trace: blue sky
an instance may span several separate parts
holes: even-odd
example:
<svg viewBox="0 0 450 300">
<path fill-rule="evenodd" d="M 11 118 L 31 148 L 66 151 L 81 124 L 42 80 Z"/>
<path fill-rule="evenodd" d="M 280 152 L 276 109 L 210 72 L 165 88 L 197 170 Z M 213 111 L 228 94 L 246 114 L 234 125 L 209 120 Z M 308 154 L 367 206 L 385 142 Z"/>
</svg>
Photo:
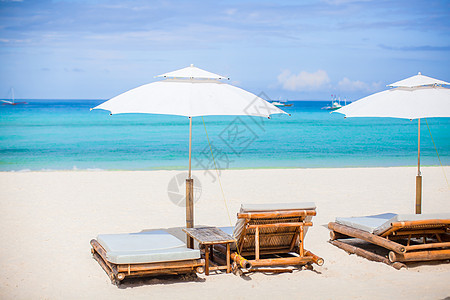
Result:
<svg viewBox="0 0 450 300">
<path fill-rule="evenodd" d="M 156 80 L 153 76 L 193 64 L 201 68 L 230 77 L 231 83 L 258 94 L 264 92 L 273 99 L 329 100 L 332 93 L 353 100 L 384 89 L 386 84 L 414 75 L 420 71 L 425 75 L 450 81 L 450 1 L 379 0 L 259 1 L 137 1 L 66 0 L 54 1 L 0 0 L 0 97 L 7 97 L 12 86 L 18 98 L 65 99 L 107 99 L 134 87 Z"/>
</svg>

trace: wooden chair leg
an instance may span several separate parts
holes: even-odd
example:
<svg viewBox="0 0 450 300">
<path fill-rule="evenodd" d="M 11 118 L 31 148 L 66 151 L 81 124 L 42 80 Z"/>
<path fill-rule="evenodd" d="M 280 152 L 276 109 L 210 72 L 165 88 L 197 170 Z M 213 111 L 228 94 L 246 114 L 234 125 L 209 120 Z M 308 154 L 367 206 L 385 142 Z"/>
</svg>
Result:
<svg viewBox="0 0 450 300">
<path fill-rule="evenodd" d="M 255 260 L 259 260 L 260 258 L 260 246 L 259 242 L 260 244 L 259 237 L 259 227 L 256 227 L 255 234 Z"/>
<path fill-rule="evenodd" d="M 208 276 L 209 274 L 209 248 L 207 245 L 205 248 L 205 275 Z"/>
<path fill-rule="evenodd" d="M 299 247 L 299 253 L 301 257 L 304 257 L 304 230 L 303 226 L 300 227 L 299 238 L 299 242 L 300 240 Z"/>
<path fill-rule="evenodd" d="M 230 273 L 231 272 L 230 259 L 230 243 L 227 243 L 226 248 L 227 248 L 226 251 L 226 262 L 227 266 L 226 273 Z"/>
</svg>

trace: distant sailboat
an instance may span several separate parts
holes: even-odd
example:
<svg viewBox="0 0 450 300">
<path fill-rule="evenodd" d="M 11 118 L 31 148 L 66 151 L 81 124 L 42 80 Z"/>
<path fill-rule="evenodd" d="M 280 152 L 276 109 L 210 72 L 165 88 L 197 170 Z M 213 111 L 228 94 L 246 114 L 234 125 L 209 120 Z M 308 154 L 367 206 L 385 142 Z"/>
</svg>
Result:
<svg viewBox="0 0 450 300">
<path fill-rule="evenodd" d="M 270 103 L 273 105 L 277 107 L 290 107 L 294 105 L 292 103 L 288 104 L 287 101 L 287 100 L 283 102 L 282 103 L 281 99 L 280 97 L 278 101 L 271 101 Z"/>
<path fill-rule="evenodd" d="M 329 110 L 333 111 L 338 109 L 342 107 L 340 97 L 338 99 L 335 94 L 333 100 L 333 95 L 331 95 L 332 97 L 331 105 L 324 107 L 321 109 Z M 345 102 L 344 106 L 347 105 L 347 101 L 345 98 Z"/>
<path fill-rule="evenodd" d="M 0 100 L 1 101 L 3 105 L 16 105 L 29 104 L 26 102 L 15 102 L 14 91 L 14 90 L 12 87 L 11 90 L 12 96 L 11 101 L 7 100 Z"/>
</svg>

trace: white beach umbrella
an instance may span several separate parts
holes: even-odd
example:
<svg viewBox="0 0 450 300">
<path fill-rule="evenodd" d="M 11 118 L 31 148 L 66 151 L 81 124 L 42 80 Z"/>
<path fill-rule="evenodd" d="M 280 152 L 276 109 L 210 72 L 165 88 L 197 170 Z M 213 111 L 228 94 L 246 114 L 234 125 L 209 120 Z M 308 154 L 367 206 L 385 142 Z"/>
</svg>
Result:
<svg viewBox="0 0 450 300">
<path fill-rule="evenodd" d="M 286 113 L 263 99 L 242 89 L 220 81 L 218 79 L 228 79 L 227 77 L 215 74 L 192 66 L 157 76 L 167 79 L 143 85 L 119 95 L 93 108 L 108 110 L 111 114 L 132 113 L 166 114 L 189 117 L 190 122 L 189 139 L 189 174 L 186 183 L 186 223 L 188 228 L 193 228 L 193 179 L 191 179 L 191 155 L 192 133 L 192 117 L 212 115 L 242 115 L 264 117 L 269 118 L 271 114 Z"/>
<path fill-rule="evenodd" d="M 418 174 L 416 178 L 416 213 L 421 214 L 422 186 L 422 179 L 420 169 L 420 119 L 430 117 L 450 117 L 450 89 L 444 86 L 450 83 L 419 74 L 389 85 L 391 89 L 371 95 L 356 101 L 335 111 L 343 114 L 347 117 L 387 117 L 411 119 L 418 119 Z"/>
<path fill-rule="evenodd" d="M 192 66 L 157 76 L 166 78 L 166 79 L 143 85 L 119 95 L 105 102 L 94 108 L 108 110 L 113 114 L 128 113 L 144 113 L 177 115 L 190 117 L 213 115 L 242 115 L 268 117 L 272 114 L 285 113 L 285 112 L 259 97 L 240 88 L 225 83 L 218 80 L 228 78 Z"/>
</svg>

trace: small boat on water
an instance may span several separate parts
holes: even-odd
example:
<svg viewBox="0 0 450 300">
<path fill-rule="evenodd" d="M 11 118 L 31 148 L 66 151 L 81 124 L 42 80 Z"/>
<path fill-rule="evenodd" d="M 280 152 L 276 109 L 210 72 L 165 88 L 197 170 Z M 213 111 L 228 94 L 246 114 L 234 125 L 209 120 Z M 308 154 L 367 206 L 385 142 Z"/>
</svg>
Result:
<svg viewBox="0 0 450 300">
<path fill-rule="evenodd" d="M 26 102 L 15 102 L 14 91 L 14 90 L 15 89 L 11 88 L 12 97 L 11 100 L 0 100 L 1 103 L 2 101 L 2 105 L 18 105 L 29 104 Z"/>
<path fill-rule="evenodd" d="M 336 110 L 342 107 L 342 105 L 341 105 L 337 102 L 333 102 L 332 100 L 331 105 L 324 107 L 322 109 L 334 111 L 332 110 Z"/>
<path fill-rule="evenodd" d="M 333 94 L 332 96 L 332 100 L 330 105 L 322 108 L 322 109 L 329 110 L 333 111 L 338 109 L 346 105 L 347 105 L 347 101 L 348 100 L 344 99 L 344 105 L 341 105 L 341 102 L 340 97 L 336 98 L 335 94 L 333 100 Z"/>
<path fill-rule="evenodd" d="M 289 104 L 285 102 L 275 101 L 273 101 L 270 103 L 277 107 L 290 107 L 294 105 L 291 103 Z"/>
</svg>

